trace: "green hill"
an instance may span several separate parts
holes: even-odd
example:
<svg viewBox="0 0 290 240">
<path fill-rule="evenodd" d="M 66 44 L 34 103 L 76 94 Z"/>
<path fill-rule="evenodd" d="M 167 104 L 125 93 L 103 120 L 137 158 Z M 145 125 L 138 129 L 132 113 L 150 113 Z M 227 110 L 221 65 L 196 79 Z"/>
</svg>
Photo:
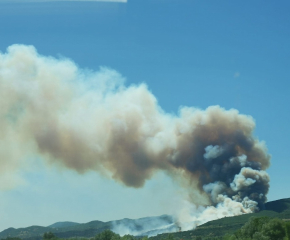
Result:
<svg viewBox="0 0 290 240">
<path fill-rule="evenodd" d="M 0 233 L 0 240 L 9 237 L 16 237 L 27 240 L 40 240 L 45 232 L 50 232 L 54 233 L 57 237 L 61 238 L 84 237 L 93 237 L 97 234 L 107 229 L 112 229 L 116 226 L 127 226 L 132 229 L 135 229 L 139 232 L 145 232 L 153 229 L 151 228 L 147 229 L 146 226 L 150 225 L 152 222 L 154 226 L 158 227 L 158 224 L 153 222 L 158 222 L 164 225 L 173 223 L 173 218 L 168 215 L 161 215 L 163 216 L 152 217 L 148 217 L 137 219 L 127 219 L 127 218 L 120 220 L 106 222 L 98 221 L 93 221 L 86 223 L 81 224 L 77 223 L 69 222 L 61 222 L 55 223 L 47 227 L 37 226 L 33 226 L 25 228 L 19 228 L 17 229 L 13 228 L 9 228 L 1 232 Z"/>
<path fill-rule="evenodd" d="M 53 228 L 62 228 L 75 226 L 80 224 L 78 223 L 73 222 L 69 222 L 65 221 L 67 222 L 58 222 L 48 226 L 48 227 Z"/>
</svg>

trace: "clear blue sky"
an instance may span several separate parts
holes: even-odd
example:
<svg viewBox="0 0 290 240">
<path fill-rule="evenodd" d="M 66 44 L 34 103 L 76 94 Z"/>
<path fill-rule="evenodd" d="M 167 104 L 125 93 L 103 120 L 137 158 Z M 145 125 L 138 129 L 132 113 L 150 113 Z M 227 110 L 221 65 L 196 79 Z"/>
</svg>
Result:
<svg viewBox="0 0 290 240">
<path fill-rule="evenodd" d="M 10 2 L 0 1 L 0 51 L 5 52 L 7 47 L 14 43 L 34 45 L 40 54 L 57 57 L 62 56 L 70 58 L 81 67 L 97 70 L 101 66 L 107 66 L 120 72 L 126 79 L 127 85 L 145 82 L 158 100 L 161 107 L 168 112 L 177 113 L 179 106 L 191 106 L 203 108 L 213 105 L 219 105 L 227 109 L 234 108 L 244 114 L 251 115 L 256 121 L 257 127 L 255 133 L 261 140 L 265 140 L 272 158 L 272 164 L 268 171 L 271 177 L 271 186 L 268 199 L 272 200 L 289 197 L 290 167 L 289 155 L 290 137 L 290 93 L 290 2 L 286 0 L 276 1 L 233 1 L 157 0 L 128 0 L 128 3 L 96 2 Z M 34 224 L 47 225 L 63 220 L 82 222 L 93 220 L 109 220 L 127 217 L 139 217 L 166 213 L 170 207 L 168 198 L 177 189 L 166 176 L 160 175 L 148 182 L 144 189 L 128 189 L 100 176 L 95 173 L 79 176 L 75 173 L 43 168 L 40 172 L 29 172 L 26 177 L 28 184 L 13 190 L 0 192 L 0 230 L 9 227 L 22 227 Z"/>
</svg>

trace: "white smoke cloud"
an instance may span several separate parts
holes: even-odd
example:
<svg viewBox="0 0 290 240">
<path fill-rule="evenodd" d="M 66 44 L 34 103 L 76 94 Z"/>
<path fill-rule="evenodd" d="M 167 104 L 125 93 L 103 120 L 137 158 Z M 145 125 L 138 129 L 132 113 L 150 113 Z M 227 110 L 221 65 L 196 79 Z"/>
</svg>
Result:
<svg viewBox="0 0 290 240">
<path fill-rule="evenodd" d="M 264 171 L 255 170 L 250 168 L 243 167 L 240 173 L 236 175 L 233 181 L 230 185 L 234 192 L 235 191 L 236 192 L 244 188 L 246 188 L 252 185 L 258 181 L 259 182 L 269 182 L 269 175 Z"/>
<path fill-rule="evenodd" d="M 247 161 L 247 156 L 243 154 L 243 155 L 231 158 L 230 161 L 232 163 L 237 163 L 242 167 L 244 167 L 246 165 Z"/>
<path fill-rule="evenodd" d="M 212 203 L 213 202 L 217 203 L 218 196 L 226 190 L 227 186 L 222 182 L 217 182 L 213 183 L 210 183 L 206 185 L 203 186 L 203 190 L 211 196 Z"/>
<path fill-rule="evenodd" d="M 208 160 L 216 158 L 220 156 L 224 151 L 224 149 L 220 146 L 217 145 L 215 146 L 210 145 L 206 147 L 205 150 L 204 158 L 208 159 Z"/>
<path fill-rule="evenodd" d="M 95 171 L 112 178 L 129 187 L 141 187 L 158 171 L 165 171 L 176 180 L 181 178 L 180 185 L 187 189 L 192 204 L 185 204 L 184 210 L 180 210 L 178 219 L 183 229 L 188 229 L 213 219 L 256 211 L 266 200 L 270 179 L 265 170 L 269 167 L 270 158 L 265 145 L 252 135 L 255 127 L 255 122 L 250 116 L 242 115 L 236 109 L 226 110 L 218 106 L 213 106 L 203 110 L 186 107 L 181 108 L 179 115 L 171 115 L 164 112 L 158 104 L 157 100 L 144 84 L 125 86 L 125 80 L 118 72 L 104 67 L 97 71 L 81 70 L 71 60 L 40 56 L 33 46 L 13 45 L 8 48 L 6 53 L 0 53 L 0 165 L 0 189 L 11 188 L 22 182 L 20 171 L 29 170 L 33 159 L 40 158 L 46 162 L 66 169 L 70 169 L 82 174 L 88 171 Z M 193 204 L 203 197 L 207 199 L 203 202 L 213 206 L 197 206 Z M 162 231 L 167 231 L 162 224 Z"/>
<path fill-rule="evenodd" d="M 198 226 L 212 220 L 214 220 L 226 217 L 236 216 L 247 213 L 252 213 L 257 206 L 257 202 L 252 201 L 248 199 L 244 199 L 244 202 L 238 202 L 226 196 L 218 195 L 217 200 L 218 204 L 215 206 L 208 206 L 206 207 L 202 206 L 198 206 L 187 201 L 185 201 L 181 204 L 181 208 L 177 214 L 178 223 L 182 230 L 182 231 L 186 231 L 194 229 Z"/>
</svg>

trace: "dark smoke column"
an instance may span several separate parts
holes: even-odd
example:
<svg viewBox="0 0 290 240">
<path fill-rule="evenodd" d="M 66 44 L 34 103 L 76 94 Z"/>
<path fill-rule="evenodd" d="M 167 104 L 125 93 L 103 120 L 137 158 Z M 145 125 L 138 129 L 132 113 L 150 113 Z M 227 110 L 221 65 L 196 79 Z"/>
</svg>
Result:
<svg viewBox="0 0 290 240">
<path fill-rule="evenodd" d="M 186 132 L 182 132 L 177 138 L 177 147 L 171 157 L 171 163 L 174 168 L 179 168 L 184 169 L 187 177 L 192 178 L 198 181 L 199 190 L 207 193 L 212 204 L 215 205 L 219 203 L 218 196 L 220 195 L 227 196 L 236 201 L 242 202 L 247 207 L 251 207 L 255 210 L 258 210 L 253 201 L 257 203 L 259 209 L 263 208 L 269 188 L 269 176 L 264 170 L 268 168 L 270 163 L 270 157 L 263 142 L 260 142 L 252 135 L 255 125 L 251 117 L 241 115 L 235 110 L 226 111 L 216 106 L 203 111 L 192 113 L 192 124 Z"/>
</svg>

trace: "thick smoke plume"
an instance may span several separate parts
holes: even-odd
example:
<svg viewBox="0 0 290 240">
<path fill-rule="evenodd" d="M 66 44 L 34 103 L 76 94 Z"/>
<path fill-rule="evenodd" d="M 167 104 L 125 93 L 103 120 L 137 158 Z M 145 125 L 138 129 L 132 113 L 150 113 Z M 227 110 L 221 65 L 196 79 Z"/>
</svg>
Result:
<svg viewBox="0 0 290 240">
<path fill-rule="evenodd" d="M 158 104 L 156 99 L 145 84 L 125 86 L 123 77 L 114 70 L 103 68 L 96 72 L 80 69 L 70 60 L 40 56 L 32 46 L 14 45 L 8 48 L 7 53 L 0 54 L 0 92 L 1 96 L 0 109 L 0 149 L 1 173 L 4 177 L 13 173 L 17 177 L 17 171 L 26 164 L 29 159 L 39 156 L 47 161 L 81 173 L 94 170 L 106 175 L 127 186 L 139 188 L 158 171 L 164 171 L 188 188 L 189 192 L 197 192 L 208 200 L 207 204 L 218 208 L 235 204 L 234 208 L 226 207 L 233 215 L 254 211 L 263 206 L 269 187 L 269 177 L 265 170 L 269 167 L 270 157 L 264 144 L 253 136 L 255 121 L 249 116 L 243 115 L 234 109 L 226 110 L 218 106 L 213 106 L 203 110 L 183 106 L 177 116 L 165 113 Z M 192 196 L 191 202 L 196 201 Z"/>
</svg>

